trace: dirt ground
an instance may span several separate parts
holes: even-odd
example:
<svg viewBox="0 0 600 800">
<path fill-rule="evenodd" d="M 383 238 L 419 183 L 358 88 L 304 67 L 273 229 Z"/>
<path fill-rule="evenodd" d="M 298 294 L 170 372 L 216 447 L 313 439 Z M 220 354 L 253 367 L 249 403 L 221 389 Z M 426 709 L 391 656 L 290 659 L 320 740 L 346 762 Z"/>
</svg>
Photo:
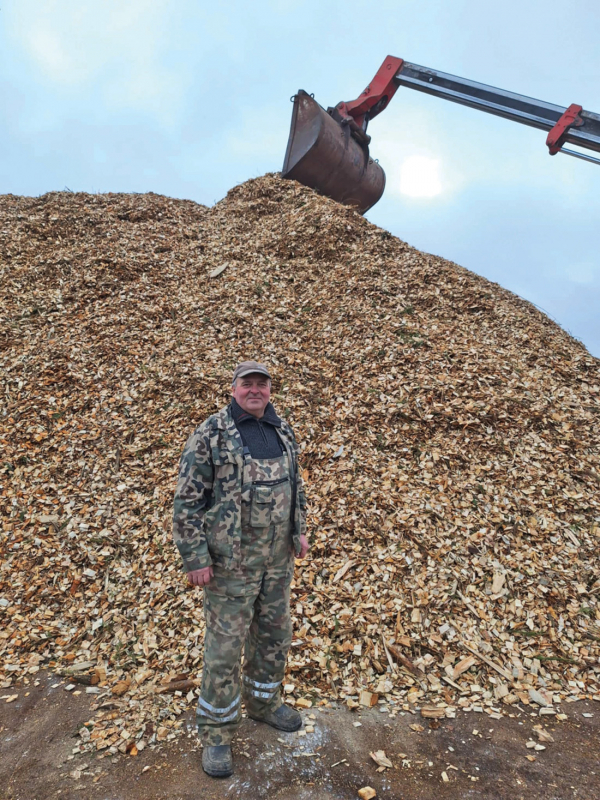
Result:
<svg viewBox="0 0 600 800">
<path fill-rule="evenodd" d="M 55 676 L 39 673 L 39 686 L 19 686 L 3 692 L 19 697 L 10 703 L 0 699 L 0 800 L 45 800 L 49 798 L 95 800 L 215 800 L 219 798 L 284 798 L 292 800 L 356 799 L 359 788 L 371 785 L 379 798 L 398 800 L 452 800 L 456 798 L 577 800 L 599 800 L 600 788 L 600 704 L 593 702 L 570 703 L 561 709 L 569 717 L 563 723 L 525 707 L 513 708 L 515 718 L 495 720 L 484 714 L 460 712 L 455 719 L 427 722 L 417 712 L 394 716 L 376 709 L 351 712 L 344 707 L 303 711 L 305 724 L 314 726 L 314 732 L 283 734 L 245 718 L 234 746 L 235 776 L 219 781 L 206 777 L 201 768 L 201 752 L 195 737 L 193 711 L 186 718 L 187 735 L 155 749 L 147 748 L 135 757 L 121 755 L 99 759 L 96 754 L 74 754 L 78 729 L 90 716 L 91 695 L 74 696 L 64 690 L 64 682 Z M 542 752 L 526 748 L 526 742 L 536 738 L 533 726 L 541 723 L 554 738 Z M 395 767 L 379 774 L 369 752 L 383 749 Z M 410 725 L 423 725 L 423 730 L 411 729 Z"/>
</svg>

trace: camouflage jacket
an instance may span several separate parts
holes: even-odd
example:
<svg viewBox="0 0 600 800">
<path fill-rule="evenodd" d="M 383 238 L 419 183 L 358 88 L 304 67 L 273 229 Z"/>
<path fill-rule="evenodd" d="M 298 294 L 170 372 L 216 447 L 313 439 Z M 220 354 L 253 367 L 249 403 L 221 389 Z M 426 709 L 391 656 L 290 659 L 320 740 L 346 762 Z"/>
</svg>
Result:
<svg viewBox="0 0 600 800">
<path fill-rule="evenodd" d="M 227 406 L 202 423 L 188 439 L 180 461 L 179 477 L 174 500 L 173 537 L 183 561 L 184 570 L 188 572 L 207 567 L 216 562 L 229 570 L 241 564 L 241 505 L 250 500 L 251 485 L 243 485 L 244 465 L 243 442 Z M 298 467 L 298 448 L 292 429 L 283 419 L 281 426 L 277 430 L 293 468 L 292 483 L 296 488 L 292 534 L 296 553 L 300 553 L 300 536 L 306 533 L 306 502 L 302 479 Z"/>
</svg>

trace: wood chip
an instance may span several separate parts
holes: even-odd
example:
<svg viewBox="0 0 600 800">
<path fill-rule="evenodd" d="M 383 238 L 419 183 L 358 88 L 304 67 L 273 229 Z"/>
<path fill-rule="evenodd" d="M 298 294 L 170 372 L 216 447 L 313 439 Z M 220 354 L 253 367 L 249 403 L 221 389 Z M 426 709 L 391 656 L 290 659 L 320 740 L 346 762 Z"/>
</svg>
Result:
<svg viewBox="0 0 600 800">
<path fill-rule="evenodd" d="M 217 267 L 211 271 L 209 273 L 209 277 L 212 278 L 218 277 L 220 275 L 224 272 L 228 265 L 229 264 L 225 263 Z"/>
<path fill-rule="evenodd" d="M 359 696 L 359 704 L 368 707 L 372 707 L 376 705 L 378 701 L 378 694 L 363 690 Z"/>
<path fill-rule="evenodd" d="M 446 714 L 446 709 L 441 707 L 431 706 L 424 706 L 420 708 L 420 713 L 422 717 L 432 719 L 438 719 L 445 718 Z"/>
<path fill-rule="evenodd" d="M 389 769 L 393 768 L 393 765 L 389 758 L 386 755 L 384 750 L 377 750 L 379 751 L 370 752 L 370 756 L 380 768 L 385 769 Z"/>
<path fill-rule="evenodd" d="M 496 594 L 500 593 L 505 583 L 506 577 L 505 573 L 501 572 L 494 572 L 492 584 L 492 594 Z"/>
<path fill-rule="evenodd" d="M 355 563 L 353 560 L 348 560 L 336 573 L 333 579 L 333 583 L 337 583 L 351 568 Z"/>
<path fill-rule="evenodd" d="M 472 655 L 463 659 L 457 663 L 453 670 L 453 675 L 454 681 L 461 675 L 472 667 L 477 663 L 476 659 Z"/>
<path fill-rule="evenodd" d="M 531 702 L 535 703 L 540 706 L 551 706 L 552 702 L 551 698 L 543 695 L 540 691 L 533 689 L 529 689 L 529 698 Z"/>
<path fill-rule="evenodd" d="M 358 795 L 361 800 L 371 800 L 377 796 L 376 790 L 368 786 L 366 786 L 358 790 Z"/>
<path fill-rule="evenodd" d="M 550 732 L 540 726 L 534 726 L 534 731 L 538 738 L 542 742 L 551 743 L 555 741 L 554 738 Z"/>
</svg>

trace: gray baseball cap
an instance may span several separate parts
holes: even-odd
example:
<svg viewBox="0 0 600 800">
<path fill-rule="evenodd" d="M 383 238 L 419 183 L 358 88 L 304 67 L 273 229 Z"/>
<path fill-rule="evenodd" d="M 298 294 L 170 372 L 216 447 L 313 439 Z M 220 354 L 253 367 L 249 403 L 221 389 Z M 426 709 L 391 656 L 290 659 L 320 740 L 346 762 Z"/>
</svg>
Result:
<svg viewBox="0 0 600 800">
<path fill-rule="evenodd" d="M 271 379 L 271 376 L 266 366 L 266 365 L 253 361 L 245 361 L 238 364 L 234 371 L 232 381 L 234 384 L 236 380 L 251 374 L 259 373 L 264 375 Z"/>
</svg>

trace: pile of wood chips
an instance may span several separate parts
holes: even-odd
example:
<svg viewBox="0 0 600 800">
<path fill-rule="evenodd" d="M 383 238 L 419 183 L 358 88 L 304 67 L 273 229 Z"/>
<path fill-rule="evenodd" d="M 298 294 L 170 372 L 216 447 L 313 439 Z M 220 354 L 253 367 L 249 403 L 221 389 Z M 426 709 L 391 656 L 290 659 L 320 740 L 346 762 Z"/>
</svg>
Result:
<svg viewBox="0 0 600 800">
<path fill-rule="evenodd" d="M 350 706 L 377 704 L 390 712 L 409 706 L 434 719 L 470 709 L 496 716 L 519 705 L 554 715 L 557 704 L 600 693 L 600 571 L 600 362 L 530 303 L 448 261 L 418 251 L 345 208 L 295 183 L 269 175 L 238 186 L 212 208 L 155 195 L 51 193 L 39 198 L 0 197 L 2 407 L 0 421 L 3 529 L 0 540 L 0 685 L 5 689 L 47 667 L 71 678 L 71 690 L 97 692 L 93 718 L 82 728 L 80 749 L 135 753 L 148 744 L 175 737 L 198 691 L 204 626 L 201 593 L 187 585 L 171 536 L 172 497 L 181 450 L 190 431 L 209 414 L 227 403 L 232 369 L 242 359 L 266 361 L 274 371 L 274 407 L 291 421 L 301 443 L 310 510 L 311 555 L 296 571 L 292 601 L 295 634 L 285 685 L 286 700 L 302 708 L 336 699 Z"/>
</svg>

